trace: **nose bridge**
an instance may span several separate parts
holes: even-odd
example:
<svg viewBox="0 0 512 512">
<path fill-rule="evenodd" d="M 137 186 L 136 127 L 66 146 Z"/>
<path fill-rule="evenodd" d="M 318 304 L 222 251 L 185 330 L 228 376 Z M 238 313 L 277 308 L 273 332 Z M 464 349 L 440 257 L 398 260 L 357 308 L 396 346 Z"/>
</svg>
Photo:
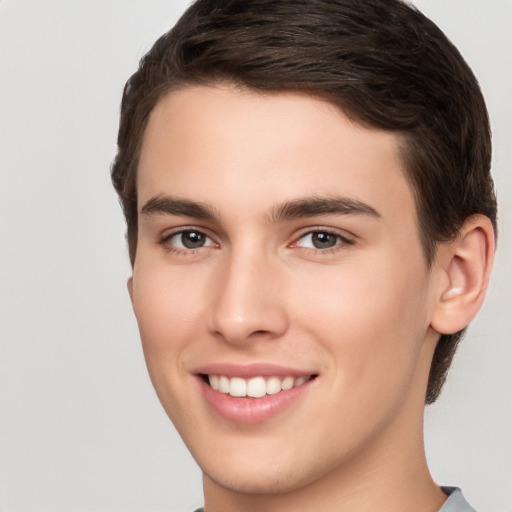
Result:
<svg viewBox="0 0 512 512">
<path fill-rule="evenodd" d="M 255 337 L 261 337 L 272 338 L 280 335 L 287 329 L 287 321 L 286 310 L 281 291 L 281 281 L 282 277 L 277 264 L 265 251 L 257 251 L 250 244 L 244 247 L 233 248 L 222 262 L 215 280 L 213 298 L 210 315 L 210 330 L 221 336 L 229 343 L 243 343 Z"/>
</svg>

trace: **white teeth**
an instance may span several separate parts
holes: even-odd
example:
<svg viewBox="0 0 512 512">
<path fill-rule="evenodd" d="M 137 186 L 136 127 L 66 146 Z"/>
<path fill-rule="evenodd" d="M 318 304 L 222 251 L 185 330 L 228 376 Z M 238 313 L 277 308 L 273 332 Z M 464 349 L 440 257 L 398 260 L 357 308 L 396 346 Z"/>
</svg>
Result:
<svg viewBox="0 0 512 512">
<path fill-rule="evenodd" d="M 236 397 L 241 397 L 246 396 L 247 392 L 247 382 L 244 378 L 233 377 L 230 381 L 230 386 L 229 395 Z"/>
<path fill-rule="evenodd" d="M 251 397 L 258 398 L 264 396 L 267 392 L 265 379 L 262 377 L 256 377 L 250 379 L 247 383 L 247 395 Z"/>
<path fill-rule="evenodd" d="M 303 376 L 296 378 L 289 376 L 282 378 L 275 376 L 266 378 L 261 376 L 251 378 L 247 380 L 239 377 L 231 377 L 215 375 L 208 375 L 209 384 L 213 389 L 225 394 L 228 394 L 234 397 L 243 397 L 248 396 L 254 398 L 259 398 L 268 394 L 270 395 L 302 385 L 310 379 L 310 376 Z"/>
<path fill-rule="evenodd" d="M 293 377 L 285 377 L 285 380 L 284 378 L 281 385 L 282 389 L 283 390 L 288 390 L 292 388 L 294 386 L 295 380 Z"/>
<path fill-rule="evenodd" d="M 295 379 L 294 383 L 294 387 L 300 386 L 301 385 L 305 383 L 308 379 L 308 377 L 304 376 Z"/>
<path fill-rule="evenodd" d="M 218 390 L 219 388 L 219 376 L 214 375 L 210 375 L 212 376 L 209 376 L 209 381 L 210 385 L 214 390 Z"/>
<path fill-rule="evenodd" d="M 224 376 L 220 376 L 219 379 L 219 386 L 218 390 L 223 393 L 228 394 L 229 394 L 230 390 L 230 380 L 228 377 Z"/>
<path fill-rule="evenodd" d="M 275 394 L 281 391 L 282 390 L 281 381 L 278 377 L 271 377 L 267 380 L 266 385 L 266 393 L 269 394 Z"/>
</svg>

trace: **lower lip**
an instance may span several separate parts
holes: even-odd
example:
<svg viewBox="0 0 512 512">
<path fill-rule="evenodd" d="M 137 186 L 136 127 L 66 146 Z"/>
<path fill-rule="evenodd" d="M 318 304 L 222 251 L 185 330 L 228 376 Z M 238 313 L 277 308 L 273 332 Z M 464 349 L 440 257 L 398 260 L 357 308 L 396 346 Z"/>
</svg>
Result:
<svg viewBox="0 0 512 512">
<path fill-rule="evenodd" d="M 311 379 L 302 385 L 274 394 L 264 396 L 260 398 L 242 397 L 232 397 L 231 395 L 219 392 L 210 387 L 201 377 L 198 377 L 203 395 L 210 406 L 216 414 L 225 419 L 234 422 L 246 424 L 251 424 L 263 422 L 277 415 L 292 405 L 308 389 L 315 379 Z"/>
</svg>

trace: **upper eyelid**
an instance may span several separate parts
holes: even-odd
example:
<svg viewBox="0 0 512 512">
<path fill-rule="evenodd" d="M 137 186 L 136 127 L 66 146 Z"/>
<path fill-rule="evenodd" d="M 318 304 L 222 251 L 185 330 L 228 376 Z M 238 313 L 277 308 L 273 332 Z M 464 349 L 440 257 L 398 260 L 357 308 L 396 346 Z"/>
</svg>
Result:
<svg viewBox="0 0 512 512">
<path fill-rule="evenodd" d="M 353 244 L 353 239 L 338 233 L 334 232 L 327 231 L 309 231 L 296 238 L 292 243 L 291 246 L 297 246 L 300 241 L 308 237 L 312 237 L 315 233 L 325 233 L 333 236 L 338 239 L 341 244 Z M 339 243 L 335 245 L 340 245 Z"/>
<path fill-rule="evenodd" d="M 219 243 L 211 236 L 209 234 L 205 233 L 203 229 L 198 229 L 191 226 L 187 227 L 175 228 L 166 232 L 164 231 L 157 239 L 157 245 L 167 252 L 177 255 L 188 256 L 196 255 L 205 249 L 214 249 L 219 247 Z M 203 234 L 212 243 L 194 248 L 181 247 L 179 244 L 171 243 L 171 240 L 175 237 L 187 232 L 195 232 Z"/>
<path fill-rule="evenodd" d="M 312 233 L 328 233 L 337 236 L 341 237 L 343 239 L 356 240 L 357 236 L 350 232 L 344 229 L 328 227 L 324 226 L 315 226 L 317 227 L 312 227 L 302 228 L 296 236 L 296 240 L 305 236 Z"/>
<path fill-rule="evenodd" d="M 170 238 L 181 233 L 188 232 L 197 232 L 203 234 L 209 238 L 215 238 L 211 235 L 210 230 L 191 225 L 189 226 L 182 226 L 174 228 L 169 228 L 163 231 L 161 237 L 164 238 Z"/>
<path fill-rule="evenodd" d="M 212 236 L 206 229 L 192 226 L 182 226 L 178 228 L 174 228 L 164 231 L 158 238 L 158 244 L 163 245 L 170 242 L 171 239 L 180 234 L 188 232 L 195 232 L 203 234 L 207 238 L 212 241 L 214 245 L 219 245 L 219 243 L 214 236 Z M 189 251 L 194 251 L 202 248 L 202 247 L 195 249 L 186 249 Z"/>
</svg>

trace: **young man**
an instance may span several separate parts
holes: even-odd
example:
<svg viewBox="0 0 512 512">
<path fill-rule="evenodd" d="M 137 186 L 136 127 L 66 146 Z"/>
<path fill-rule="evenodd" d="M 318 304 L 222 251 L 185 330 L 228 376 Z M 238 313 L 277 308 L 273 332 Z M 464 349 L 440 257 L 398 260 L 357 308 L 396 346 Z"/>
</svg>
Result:
<svg viewBox="0 0 512 512">
<path fill-rule="evenodd" d="M 472 511 L 458 489 L 438 487 L 427 468 L 423 444 L 423 408 L 437 398 L 461 334 L 482 305 L 493 259 L 496 224 L 496 204 L 490 172 L 490 135 L 486 108 L 475 78 L 457 51 L 434 24 L 400 0 L 200 0 L 193 4 L 171 31 L 158 40 L 125 86 L 117 153 L 111 174 L 126 216 L 133 273 L 129 286 L 150 375 L 161 402 L 203 472 L 205 512 L 266 511 Z"/>
</svg>

